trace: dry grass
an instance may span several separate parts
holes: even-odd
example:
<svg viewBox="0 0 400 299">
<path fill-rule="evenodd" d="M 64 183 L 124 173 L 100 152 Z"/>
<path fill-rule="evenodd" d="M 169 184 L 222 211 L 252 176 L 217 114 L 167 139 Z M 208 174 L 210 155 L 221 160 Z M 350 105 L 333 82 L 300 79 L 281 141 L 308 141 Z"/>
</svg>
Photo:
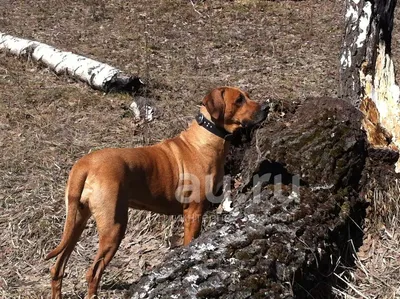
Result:
<svg viewBox="0 0 400 299">
<path fill-rule="evenodd" d="M 339 52 L 342 32 L 343 1 L 225 1 L 221 0 L 184 2 L 176 0 L 134 1 L 110 0 L 21 1 L 3 0 L 0 16 L 0 30 L 21 37 L 30 38 L 106 62 L 132 74 L 140 74 L 149 84 L 149 99 L 156 104 L 159 118 L 151 124 L 137 126 L 124 108 L 131 102 L 130 96 L 117 94 L 105 95 L 64 77 L 57 77 L 45 69 L 0 52 L 0 248 L 0 297 L 40 298 L 49 296 L 49 266 L 53 263 L 43 261 L 43 255 L 56 245 L 60 238 L 65 216 L 63 193 L 67 174 L 74 161 L 90 151 L 106 147 L 121 147 L 145 145 L 173 135 L 183 129 L 196 111 L 196 105 L 207 90 L 215 85 L 237 85 L 247 89 L 255 99 L 262 100 L 266 98 L 297 99 L 312 96 L 336 96 Z M 169 248 L 178 244 L 181 231 L 180 220 L 142 212 L 131 211 L 127 235 L 104 277 L 102 296 L 117 298 L 123 296 L 125 288 L 140 276 L 142 272 L 161 262 Z M 64 291 L 69 299 L 83 296 L 85 289 L 84 274 L 94 255 L 97 242 L 94 224 L 90 223 L 70 260 L 64 283 Z"/>
<path fill-rule="evenodd" d="M 343 274 L 340 278 L 348 287 L 347 291 L 335 290 L 344 298 L 360 298 L 371 299 L 376 298 L 393 299 L 400 298 L 400 233 L 399 229 L 400 225 L 400 182 L 396 180 L 392 181 L 388 181 L 385 190 L 375 186 L 380 186 L 371 182 L 372 189 L 367 192 L 366 196 L 366 200 L 372 204 L 369 208 L 364 230 L 364 237 L 363 244 L 357 251 L 353 246 L 353 254 L 355 259 L 356 269 L 349 278 Z"/>
<path fill-rule="evenodd" d="M 397 227 L 390 232 L 383 231 L 381 236 L 373 236 L 368 234 L 362 249 L 355 254 L 357 270 L 352 273 L 351 279 L 341 277 L 348 287 L 347 292 L 337 291 L 345 298 L 360 298 L 371 299 L 376 298 L 395 299 L 400 297 L 400 285 L 399 281 L 400 277 L 400 252 L 399 247 L 400 239 Z"/>
</svg>

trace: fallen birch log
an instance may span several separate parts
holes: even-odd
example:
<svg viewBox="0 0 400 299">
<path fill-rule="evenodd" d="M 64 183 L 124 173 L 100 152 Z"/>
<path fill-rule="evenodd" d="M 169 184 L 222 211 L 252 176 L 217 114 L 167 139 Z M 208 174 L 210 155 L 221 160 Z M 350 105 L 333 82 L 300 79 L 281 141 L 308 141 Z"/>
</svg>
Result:
<svg viewBox="0 0 400 299">
<path fill-rule="evenodd" d="M 135 92 L 144 84 L 140 78 L 135 76 L 128 76 L 123 74 L 122 71 L 107 64 L 102 63 L 86 57 L 75 54 L 70 52 L 62 51 L 51 46 L 40 42 L 19 38 L 2 33 L 0 33 L 0 50 L 4 50 L 16 55 L 30 57 L 35 61 L 39 63 L 43 63 L 57 74 L 66 74 L 74 78 L 87 83 L 92 88 L 106 92 L 116 91 Z"/>
</svg>

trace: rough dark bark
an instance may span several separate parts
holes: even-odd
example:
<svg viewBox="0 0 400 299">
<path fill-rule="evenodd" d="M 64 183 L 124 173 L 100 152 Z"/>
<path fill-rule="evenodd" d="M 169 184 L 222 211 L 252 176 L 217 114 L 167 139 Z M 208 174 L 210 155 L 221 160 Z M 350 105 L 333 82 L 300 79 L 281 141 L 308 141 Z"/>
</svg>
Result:
<svg viewBox="0 0 400 299">
<path fill-rule="evenodd" d="M 159 266 L 133 286 L 130 291 L 130 298 L 305 298 L 310 295 L 316 298 L 329 298 L 335 279 L 336 261 L 342 256 L 342 262 L 346 264 L 345 253 L 349 238 L 361 239 L 352 228 L 350 217 L 355 221 L 361 221 L 365 211 L 363 202 L 359 195 L 363 182 L 363 173 L 367 154 L 365 133 L 360 129 L 362 114 L 349 103 L 334 98 L 307 99 L 297 107 L 289 105 L 284 118 L 273 119 L 274 112 L 271 113 L 269 122 L 264 123 L 256 132 L 251 145 L 244 153 L 241 165 L 244 187 L 234 198 L 234 211 L 219 218 L 216 224 L 205 232 L 187 248 L 179 248 L 170 254 L 163 265 Z M 276 190 L 276 180 L 280 174 L 281 192 Z M 254 180 L 257 176 L 263 179 Z"/>
</svg>

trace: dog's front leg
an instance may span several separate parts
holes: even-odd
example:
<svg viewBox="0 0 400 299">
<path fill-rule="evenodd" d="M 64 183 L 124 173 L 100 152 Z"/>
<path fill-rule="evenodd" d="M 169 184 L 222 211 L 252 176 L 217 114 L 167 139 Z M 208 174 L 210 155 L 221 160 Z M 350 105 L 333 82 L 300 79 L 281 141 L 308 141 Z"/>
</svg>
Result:
<svg viewBox="0 0 400 299">
<path fill-rule="evenodd" d="M 184 218 L 184 244 L 185 246 L 189 244 L 193 239 L 198 237 L 200 233 L 202 222 L 202 217 L 204 213 L 203 203 L 192 203 L 190 204 L 184 208 L 183 212 Z"/>
</svg>

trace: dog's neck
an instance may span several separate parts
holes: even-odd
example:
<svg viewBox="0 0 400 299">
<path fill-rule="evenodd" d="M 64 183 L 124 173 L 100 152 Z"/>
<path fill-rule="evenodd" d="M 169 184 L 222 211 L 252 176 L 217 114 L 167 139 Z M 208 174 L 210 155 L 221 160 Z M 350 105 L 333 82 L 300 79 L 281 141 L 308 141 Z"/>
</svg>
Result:
<svg viewBox="0 0 400 299">
<path fill-rule="evenodd" d="M 211 117 L 207 118 L 204 114 L 200 112 L 196 117 L 196 120 L 199 125 L 203 127 L 210 132 L 219 137 L 228 141 L 232 140 L 233 134 L 226 131 L 225 128 L 222 128 L 216 125 L 216 123 L 211 120 Z"/>
<path fill-rule="evenodd" d="M 208 148 L 213 149 L 214 153 L 216 150 L 224 158 L 228 151 L 230 144 L 230 140 L 225 139 L 211 132 L 202 126 L 195 120 L 191 124 L 188 129 L 181 133 L 181 138 L 186 141 L 189 145 L 194 146 L 198 151 L 203 152 Z M 212 123 L 211 117 L 206 108 L 203 105 L 200 109 L 200 113 L 204 116 L 205 119 Z"/>
</svg>

